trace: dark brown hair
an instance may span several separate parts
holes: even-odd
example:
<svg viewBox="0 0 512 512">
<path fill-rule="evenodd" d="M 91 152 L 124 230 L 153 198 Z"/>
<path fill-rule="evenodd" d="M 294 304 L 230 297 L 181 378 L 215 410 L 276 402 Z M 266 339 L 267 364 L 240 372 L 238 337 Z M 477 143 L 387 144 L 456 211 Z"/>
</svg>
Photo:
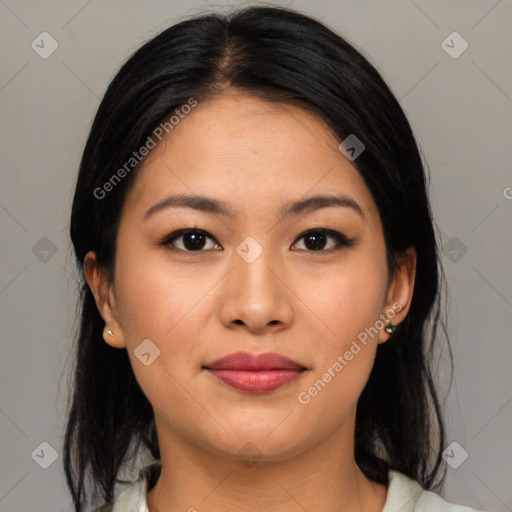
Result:
<svg viewBox="0 0 512 512">
<path fill-rule="evenodd" d="M 192 97 L 199 102 L 228 88 L 274 101 L 298 103 L 315 112 L 341 140 L 354 133 L 365 145 L 365 151 L 353 162 L 375 199 L 382 220 L 390 275 L 395 271 L 398 256 L 407 248 L 414 247 L 417 252 L 416 282 L 410 311 L 391 340 L 379 346 L 371 375 L 360 397 L 356 415 L 355 459 L 367 478 L 386 484 L 389 468 L 399 470 L 429 489 L 442 484 L 440 477 L 445 432 L 433 375 L 434 350 L 439 342 L 438 326 L 447 334 L 441 319 L 440 294 L 444 280 L 427 192 L 427 177 L 415 139 L 401 106 L 375 68 L 354 47 L 323 24 L 296 11 L 274 7 L 249 7 L 226 14 L 206 14 L 177 23 L 150 40 L 130 57 L 111 82 L 98 109 L 81 160 L 72 209 L 70 233 L 81 277 L 86 252 L 95 251 L 100 265 L 113 276 L 117 232 L 123 201 L 136 173 L 138 165 L 110 191 L 107 201 L 94 194 L 141 146 L 158 125 Z M 152 408 L 135 379 L 126 350 L 113 349 L 101 339 L 104 325 L 91 292 L 83 279 L 80 292 L 80 327 L 75 346 L 74 370 L 64 449 L 64 468 L 76 512 L 83 512 L 88 504 L 114 501 L 114 485 L 124 461 L 130 460 L 143 449 L 160 458 Z"/>
</svg>

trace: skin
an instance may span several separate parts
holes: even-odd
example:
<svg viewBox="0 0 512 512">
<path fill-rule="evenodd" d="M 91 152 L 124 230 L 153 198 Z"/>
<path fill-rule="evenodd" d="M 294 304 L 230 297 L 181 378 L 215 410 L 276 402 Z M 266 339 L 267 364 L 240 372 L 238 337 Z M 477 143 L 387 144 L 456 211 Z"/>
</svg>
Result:
<svg viewBox="0 0 512 512">
<path fill-rule="evenodd" d="M 400 269 L 388 280 L 382 224 L 374 199 L 353 164 L 338 150 L 339 141 L 317 116 L 295 106 L 273 103 L 228 91 L 196 106 L 147 157 L 128 194 L 121 214 L 113 282 L 97 265 L 94 252 L 88 252 L 84 263 L 85 275 L 105 322 L 104 341 L 115 348 L 127 349 L 136 378 L 153 407 L 162 459 L 162 475 L 147 497 L 150 512 L 199 511 L 360 511 L 381 512 L 388 488 L 365 477 L 354 460 L 354 428 L 357 401 L 371 372 L 378 344 L 390 338 L 383 327 L 308 404 L 301 404 L 296 397 L 319 379 L 365 328 L 375 325 L 380 315 L 399 303 L 402 307 L 392 321 L 398 325 L 408 313 L 414 285 L 416 258 L 413 248 L 402 255 Z M 230 388 L 201 367 L 207 363 L 242 349 L 252 353 L 275 352 L 293 359 L 308 369 L 299 379 L 271 392 L 255 394 Z M 222 200 L 238 212 L 232 219 L 179 206 L 165 209 L 144 220 L 144 212 L 170 193 L 200 194 Z M 346 194 L 360 205 L 364 219 L 351 207 L 328 207 L 280 219 L 278 212 L 283 203 L 318 194 Z M 199 250 L 186 252 L 183 236 L 174 242 L 174 251 L 158 242 L 177 229 L 200 228 L 211 236 Z M 356 246 L 339 246 L 330 236 L 319 250 L 310 249 L 302 232 L 314 228 L 329 228 L 356 239 Z M 133 354 L 138 345 L 148 337 L 160 350 L 160 355 L 147 367 Z M 256 260 L 248 264 L 235 250 L 250 235 L 264 250 Z M 259 455 L 252 465 L 240 459 L 243 451 Z"/>
</svg>

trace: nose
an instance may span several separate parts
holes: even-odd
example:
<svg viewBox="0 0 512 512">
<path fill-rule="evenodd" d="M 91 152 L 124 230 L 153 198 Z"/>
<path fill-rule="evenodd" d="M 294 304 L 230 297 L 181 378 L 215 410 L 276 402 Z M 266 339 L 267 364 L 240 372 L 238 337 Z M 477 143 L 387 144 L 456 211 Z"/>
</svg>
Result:
<svg viewBox="0 0 512 512">
<path fill-rule="evenodd" d="M 233 256 L 233 268 L 227 275 L 222 284 L 221 295 L 220 320 L 226 328 L 246 330 L 254 334 L 261 334 L 267 332 L 275 333 L 290 326 L 293 319 L 293 308 L 292 303 L 293 293 L 289 287 L 283 265 L 272 259 L 270 250 L 264 250 L 255 261 L 247 262 L 235 252 Z"/>
</svg>

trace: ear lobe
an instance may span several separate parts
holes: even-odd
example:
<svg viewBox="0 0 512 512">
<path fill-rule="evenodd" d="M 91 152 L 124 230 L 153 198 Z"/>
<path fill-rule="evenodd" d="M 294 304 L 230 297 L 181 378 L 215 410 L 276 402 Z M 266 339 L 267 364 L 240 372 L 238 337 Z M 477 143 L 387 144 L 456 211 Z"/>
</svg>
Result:
<svg viewBox="0 0 512 512">
<path fill-rule="evenodd" d="M 105 270 L 100 268 L 97 262 L 96 254 L 91 250 L 85 255 L 83 267 L 85 279 L 94 296 L 97 308 L 105 323 L 105 328 L 103 332 L 103 337 L 106 343 L 115 348 L 124 348 L 125 344 L 122 330 L 118 321 L 115 305 L 115 300 L 112 288 L 112 284 Z M 107 332 L 111 330 L 112 336 Z"/>
<path fill-rule="evenodd" d="M 409 311 L 413 296 L 416 273 L 417 253 L 415 247 L 410 247 L 398 256 L 398 266 L 393 277 L 388 290 L 386 302 L 384 306 L 384 314 L 386 314 L 386 327 L 392 322 L 399 330 L 399 325 L 405 318 Z M 387 333 L 384 327 L 379 334 L 379 343 L 387 341 L 391 335 Z"/>
</svg>

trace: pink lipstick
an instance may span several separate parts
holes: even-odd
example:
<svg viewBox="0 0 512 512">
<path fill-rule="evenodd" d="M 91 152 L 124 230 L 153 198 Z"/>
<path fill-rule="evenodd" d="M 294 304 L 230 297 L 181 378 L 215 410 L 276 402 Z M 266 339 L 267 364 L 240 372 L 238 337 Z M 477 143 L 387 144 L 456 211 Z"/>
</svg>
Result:
<svg viewBox="0 0 512 512">
<path fill-rule="evenodd" d="M 244 391 L 255 392 L 267 392 L 278 388 L 300 377 L 308 369 L 290 359 L 275 353 L 266 353 L 255 355 L 245 352 L 236 352 L 204 366 L 213 376 L 231 387 Z"/>
</svg>

